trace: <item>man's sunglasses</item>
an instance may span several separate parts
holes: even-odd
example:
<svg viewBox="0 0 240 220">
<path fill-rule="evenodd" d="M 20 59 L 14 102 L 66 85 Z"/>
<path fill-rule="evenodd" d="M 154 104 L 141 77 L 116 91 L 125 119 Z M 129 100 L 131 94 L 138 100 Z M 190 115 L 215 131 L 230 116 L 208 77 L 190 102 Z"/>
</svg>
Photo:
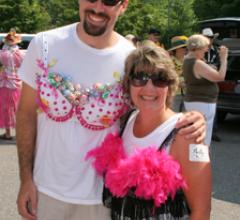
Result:
<svg viewBox="0 0 240 220">
<path fill-rule="evenodd" d="M 164 79 L 163 76 L 162 78 L 163 73 L 149 74 L 142 72 L 138 73 L 131 73 L 129 77 L 129 81 L 131 85 L 137 87 L 141 87 L 145 86 L 150 79 L 151 79 L 152 83 L 155 87 L 159 87 L 162 88 L 167 86 L 171 84 L 171 80 Z"/>
<path fill-rule="evenodd" d="M 102 3 L 106 6 L 116 6 L 119 2 L 123 2 L 123 0 L 101 0 Z M 89 2 L 94 3 L 99 0 L 87 0 Z"/>
</svg>

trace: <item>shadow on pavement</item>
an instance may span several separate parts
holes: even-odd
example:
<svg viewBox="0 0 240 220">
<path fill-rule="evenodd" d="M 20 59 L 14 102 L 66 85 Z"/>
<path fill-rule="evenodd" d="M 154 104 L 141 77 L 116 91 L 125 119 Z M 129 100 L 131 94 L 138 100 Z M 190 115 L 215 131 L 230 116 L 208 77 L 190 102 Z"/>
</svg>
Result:
<svg viewBox="0 0 240 220">
<path fill-rule="evenodd" d="M 213 196 L 214 198 L 234 203 L 240 204 L 240 189 L 239 185 L 240 181 L 240 136 L 240 131 L 239 127 L 240 121 L 240 115 L 236 116 L 230 114 L 225 121 L 220 124 L 219 123 L 218 134 L 221 138 L 221 142 L 212 142 L 212 153 L 213 175 Z"/>
<path fill-rule="evenodd" d="M 14 138 L 11 140 L 4 140 L 0 139 L 0 145 L 16 145 L 16 137 L 12 137 Z"/>
</svg>

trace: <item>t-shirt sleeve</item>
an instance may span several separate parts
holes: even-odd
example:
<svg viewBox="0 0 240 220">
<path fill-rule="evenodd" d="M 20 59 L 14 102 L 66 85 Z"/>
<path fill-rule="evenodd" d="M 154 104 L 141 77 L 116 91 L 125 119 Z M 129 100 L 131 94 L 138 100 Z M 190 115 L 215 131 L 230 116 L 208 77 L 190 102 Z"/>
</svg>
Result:
<svg viewBox="0 0 240 220">
<path fill-rule="evenodd" d="M 40 74 L 42 70 L 38 67 L 37 60 L 42 59 L 41 54 L 41 47 L 42 43 L 41 39 L 38 34 L 31 42 L 24 57 L 23 61 L 19 69 L 18 70 L 18 74 L 21 80 L 30 86 L 35 89 L 37 89 L 36 78 L 38 73 L 39 74 Z"/>
</svg>

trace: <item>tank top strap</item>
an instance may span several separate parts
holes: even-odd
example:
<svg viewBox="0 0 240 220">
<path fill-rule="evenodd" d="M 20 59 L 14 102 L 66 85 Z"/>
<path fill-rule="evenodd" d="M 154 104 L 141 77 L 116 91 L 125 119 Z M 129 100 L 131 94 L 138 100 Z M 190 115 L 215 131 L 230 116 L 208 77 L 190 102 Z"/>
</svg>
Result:
<svg viewBox="0 0 240 220">
<path fill-rule="evenodd" d="M 132 114 L 136 109 L 132 109 L 130 110 L 123 115 L 120 120 L 120 132 L 119 134 L 121 138 L 122 136 L 124 131 L 127 123 L 128 121 L 128 120 Z"/>
<path fill-rule="evenodd" d="M 173 128 L 173 129 L 164 140 L 158 149 L 158 150 L 162 150 L 167 148 L 167 147 L 171 145 L 174 139 L 174 138 L 179 130 L 180 129 Z"/>
</svg>

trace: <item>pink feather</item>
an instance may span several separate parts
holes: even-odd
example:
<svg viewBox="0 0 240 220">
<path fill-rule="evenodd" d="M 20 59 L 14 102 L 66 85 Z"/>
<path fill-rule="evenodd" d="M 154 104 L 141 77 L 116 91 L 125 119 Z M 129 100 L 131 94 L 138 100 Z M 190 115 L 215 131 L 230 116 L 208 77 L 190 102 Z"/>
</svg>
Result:
<svg viewBox="0 0 240 220">
<path fill-rule="evenodd" d="M 96 170 L 99 175 L 104 175 L 107 170 L 112 168 L 116 166 L 120 159 L 124 158 L 125 156 L 122 143 L 122 139 L 117 135 L 113 134 L 108 134 L 101 145 L 88 152 L 85 158 L 86 160 L 90 158 L 94 158 L 92 164 Z"/>
<path fill-rule="evenodd" d="M 142 149 L 137 149 L 131 157 L 126 158 L 121 138 L 113 134 L 108 134 L 100 146 L 88 152 L 86 159 L 93 157 L 94 159 L 92 163 L 98 174 L 105 174 L 105 186 L 117 197 L 124 197 L 128 193 L 130 189 L 135 189 L 134 193 L 137 197 L 146 199 L 147 200 L 153 199 L 156 207 L 158 207 L 166 201 L 169 195 L 174 198 L 176 191 L 179 189 L 188 187 L 181 173 L 181 169 L 179 163 L 170 155 L 163 150 L 161 151 L 154 147 L 150 147 Z"/>
</svg>

